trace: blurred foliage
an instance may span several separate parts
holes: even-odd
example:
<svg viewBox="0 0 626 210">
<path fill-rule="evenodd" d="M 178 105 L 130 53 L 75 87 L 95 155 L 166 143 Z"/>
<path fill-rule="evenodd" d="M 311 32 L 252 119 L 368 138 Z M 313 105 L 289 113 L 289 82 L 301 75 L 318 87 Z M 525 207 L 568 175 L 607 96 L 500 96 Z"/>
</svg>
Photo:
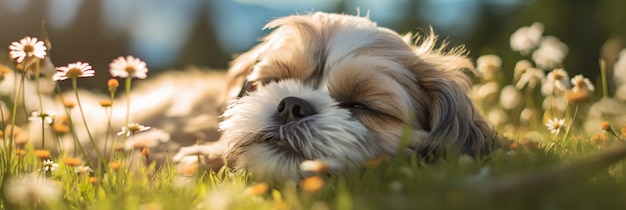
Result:
<svg viewBox="0 0 626 210">
<path fill-rule="evenodd" d="M 435 29 L 441 36 L 450 40 L 453 45 L 465 45 L 470 52 L 470 56 L 474 58 L 484 54 L 498 54 L 503 58 L 503 70 L 510 73 L 514 63 L 522 57 L 509 49 L 509 37 L 517 28 L 528 25 L 536 21 L 542 22 L 546 29 L 545 34 L 556 36 L 569 46 L 570 52 L 565 61 L 565 69 L 572 74 L 584 73 L 596 82 L 599 75 L 598 58 L 606 59 L 609 71 L 618 53 L 625 46 L 626 28 L 622 25 L 626 19 L 626 1 L 612 0 L 518 0 L 517 6 L 506 10 L 496 6 L 494 0 L 476 0 L 479 5 L 479 11 L 474 30 L 460 37 L 445 33 L 441 30 Z M 129 41 L 125 38 L 111 38 L 103 29 L 102 18 L 99 9 L 102 4 L 98 1 L 85 1 L 75 17 L 79 17 L 72 25 L 64 29 L 50 29 L 50 36 L 55 42 L 56 47 L 51 53 L 54 62 L 61 65 L 78 60 L 91 61 L 95 69 L 107 69 L 108 59 L 112 59 L 119 55 L 130 54 Z M 194 65 L 220 69 L 226 69 L 233 55 L 222 50 L 214 30 L 218 30 L 208 22 L 206 15 L 211 14 L 215 8 L 211 8 L 209 1 L 200 6 L 209 6 L 198 17 L 191 36 L 187 41 L 180 55 L 171 55 L 177 57 L 176 61 L 170 68 L 184 68 L 188 65 Z M 3 29 L 0 41 L 6 45 L 26 35 L 38 36 L 41 22 L 45 17 L 47 4 L 31 0 L 28 9 L 19 14 L 4 13 L 0 22 Z M 405 15 L 400 22 L 382 25 L 402 33 L 427 28 L 431 25 L 423 18 L 419 18 L 421 1 L 406 1 L 405 12 L 397 12 Z M 326 12 L 341 12 L 353 14 L 354 10 L 347 0 L 336 1 L 335 10 Z M 103 88 L 103 81 L 81 84 L 93 88 Z M 103 76 L 106 71 L 98 71 L 97 74 Z M 226 17 L 221 21 L 228 21 Z M 266 10 L 269 8 L 257 7 Z"/>
</svg>

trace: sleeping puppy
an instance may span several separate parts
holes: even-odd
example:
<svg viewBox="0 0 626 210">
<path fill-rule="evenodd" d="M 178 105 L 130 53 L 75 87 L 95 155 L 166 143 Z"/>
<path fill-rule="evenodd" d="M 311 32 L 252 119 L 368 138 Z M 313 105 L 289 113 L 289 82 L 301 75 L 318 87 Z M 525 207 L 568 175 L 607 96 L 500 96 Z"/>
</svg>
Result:
<svg viewBox="0 0 626 210">
<path fill-rule="evenodd" d="M 458 48 L 448 52 L 435 47 L 436 38 L 433 34 L 420 38 L 413 43 L 411 35 L 403 36 L 387 28 L 379 27 L 366 17 L 319 13 L 290 16 L 276 19 L 266 24 L 265 29 L 274 29 L 259 44 L 233 61 L 229 70 L 224 100 L 227 105 L 219 125 L 222 135 L 216 143 L 182 148 L 174 158 L 178 162 L 190 155 L 203 155 L 212 168 L 219 168 L 225 163 L 237 169 L 248 169 L 255 177 L 268 180 L 299 179 L 305 175 L 298 167 L 304 160 L 319 160 L 329 165 L 330 174 L 361 167 L 365 161 L 385 155 L 393 156 L 399 152 L 428 156 L 439 152 L 453 150 L 472 155 L 487 153 L 495 144 L 494 134 L 468 96 L 470 82 L 463 70 L 473 70 L 473 64 Z"/>
</svg>

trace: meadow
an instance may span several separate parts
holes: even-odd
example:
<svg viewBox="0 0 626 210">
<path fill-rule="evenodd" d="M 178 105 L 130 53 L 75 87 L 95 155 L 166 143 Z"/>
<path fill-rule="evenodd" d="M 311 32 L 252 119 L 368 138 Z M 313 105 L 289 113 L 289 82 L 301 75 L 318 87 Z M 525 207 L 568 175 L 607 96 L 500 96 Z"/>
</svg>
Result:
<svg viewBox="0 0 626 210">
<path fill-rule="evenodd" d="M 204 170 L 201 157 L 196 165 L 181 168 L 167 159 L 162 165 L 150 160 L 150 149 L 159 145 L 146 145 L 128 150 L 118 150 L 115 144 L 106 144 L 109 153 L 100 150 L 88 128 L 74 127 L 73 123 L 86 120 L 90 113 L 83 113 L 77 81 L 85 77 L 94 77 L 94 71 L 88 62 L 79 62 L 57 67 L 52 80 L 56 83 L 70 83 L 77 103 L 65 103 L 65 111 L 80 110 L 82 118 L 69 118 L 63 113 L 47 113 L 44 109 L 31 113 L 20 113 L 20 101 L 24 96 L 23 85 L 27 80 L 41 83 L 40 71 L 50 60 L 47 56 L 48 40 L 28 37 L 10 44 L 8 49 L 11 62 L 0 67 L 1 80 L 16 80 L 11 96 L 3 98 L 2 123 L 3 132 L 0 153 L 0 209 L 302 209 L 606 209 L 626 209 L 626 173 L 624 169 L 626 128 L 626 50 L 622 51 L 620 59 L 608 70 L 604 61 L 598 61 L 599 80 L 591 82 L 586 75 L 569 75 L 562 63 L 568 53 L 567 45 L 556 37 L 544 34 L 541 22 L 517 29 L 510 39 L 511 50 L 518 52 L 527 59 L 517 61 L 514 69 L 502 69 L 502 60 L 495 53 L 476 58 L 476 69 L 471 94 L 485 116 L 504 140 L 503 145 L 487 156 L 475 157 L 454 154 L 428 161 L 413 156 L 381 157 L 364 163 L 362 170 L 326 177 L 324 163 L 313 162 L 302 170 L 311 170 L 313 175 L 302 180 L 271 183 L 256 180 L 245 172 L 223 168 L 218 171 Z M 148 79 L 148 64 L 131 55 L 112 60 L 110 67 L 111 79 L 108 83 L 110 98 L 103 98 L 100 104 L 104 110 L 114 106 L 129 106 L 133 102 L 130 93 L 134 79 Z M 35 129 L 50 130 L 57 135 L 69 135 L 77 138 L 77 129 L 87 129 L 89 141 L 74 140 L 75 151 L 56 151 L 43 142 L 29 141 L 32 135 L 42 134 Z M 128 116 L 123 128 L 108 128 L 107 140 L 124 142 L 151 128 L 143 122 L 131 122 Z M 29 122 L 40 126 L 19 127 L 20 117 L 29 117 Z M 128 98 L 128 104 L 112 104 L 116 95 Z M 42 140 L 59 144 L 56 139 L 42 136 Z M 97 158 L 86 158 L 90 148 Z M 123 90 L 118 90 L 120 81 L 125 84 Z M 139 153 L 140 159 L 127 158 Z M 609 83 L 614 83 L 615 88 L 609 88 Z"/>
</svg>

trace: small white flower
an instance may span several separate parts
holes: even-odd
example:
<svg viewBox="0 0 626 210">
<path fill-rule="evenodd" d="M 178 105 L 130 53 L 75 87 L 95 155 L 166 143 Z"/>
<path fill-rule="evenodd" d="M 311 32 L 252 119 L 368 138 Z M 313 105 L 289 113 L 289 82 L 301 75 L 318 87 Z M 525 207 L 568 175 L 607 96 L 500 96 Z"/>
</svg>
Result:
<svg viewBox="0 0 626 210">
<path fill-rule="evenodd" d="M 158 129 L 151 129 L 151 130 L 134 135 L 133 139 L 128 139 L 125 143 L 125 149 L 128 150 L 135 148 L 137 149 L 141 149 L 149 147 L 153 147 L 157 146 L 161 143 L 166 142 L 170 140 L 170 134 L 162 130 Z"/>
<path fill-rule="evenodd" d="M 530 61 L 526 60 L 518 60 L 520 61 L 516 62 L 514 69 L 514 81 L 518 81 L 523 74 L 528 70 L 526 69 L 533 67 L 533 65 Z"/>
<path fill-rule="evenodd" d="M 491 99 L 496 97 L 500 88 L 498 83 L 493 81 L 484 84 L 479 87 L 476 93 L 477 95 L 475 96 L 479 99 Z"/>
<path fill-rule="evenodd" d="M 507 113 L 500 109 L 493 109 L 488 113 L 487 118 L 492 125 L 497 126 L 503 125 L 503 124 L 507 122 L 508 118 Z"/>
<path fill-rule="evenodd" d="M 503 108 L 507 110 L 511 110 L 518 107 L 522 102 L 522 95 L 521 93 L 515 86 L 511 85 L 507 85 L 501 90 L 500 99 L 500 104 Z"/>
<path fill-rule="evenodd" d="M 608 119 L 613 119 L 617 122 L 622 122 L 626 121 L 626 116 L 623 110 L 624 106 L 624 102 L 612 97 L 603 97 L 591 105 L 588 109 L 588 111 L 585 117 L 585 133 L 591 133 L 604 132 L 601 128 L 600 124 Z"/>
<path fill-rule="evenodd" d="M 566 110 L 568 102 L 567 102 L 565 98 L 561 96 L 556 96 L 550 95 L 545 97 L 542 103 L 542 108 L 545 110 L 549 110 L 563 112 Z"/>
<path fill-rule="evenodd" d="M 145 62 L 139 59 L 129 55 L 125 57 L 119 57 L 111 62 L 109 66 L 110 68 L 110 73 L 112 77 L 126 78 L 128 77 L 140 79 L 146 79 L 148 70 Z"/>
<path fill-rule="evenodd" d="M 536 47 L 540 41 L 544 30 L 544 26 L 540 22 L 536 22 L 529 26 L 521 27 L 512 34 L 510 38 L 510 46 L 512 50 L 520 52 L 522 55 L 526 55 Z"/>
<path fill-rule="evenodd" d="M 590 80 L 581 75 L 575 75 L 571 80 L 571 82 L 573 85 L 572 91 L 574 92 L 585 91 L 589 91 L 591 92 L 595 90 L 595 89 L 594 85 L 590 82 Z"/>
<path fill-rule="evenodd" d="M 55 119 L 56 119 L 56 115 L 55 113 L 37 112 L 32 112 L 31 116 L 27 119 L 30 121 L 37 122 L 41 122 L 42 118 L 47 124 L 53 124 Z"/>
<path fill-rule="evenodd" d="M 622 102 L 613 98 L 607 97 L 608 98 L 603 98 L 596 102 L 592 104 L 589 108 L 588 114 L 587 118 L 596 118 L 613 117 L 618 116 L 622 114 L 623 107 Z"/>
<path fill-rule="evenodd" d="M 516 84 L 517 89 L 521 89 L 525 86 L 528 86 L 529 88 L 533 88 L 545 78 L 545 74 L 543 70 L 531 67 L 530 67 L 522 74 L 519 80 Z"/>
<path fill-rule="evenodd" d="M 538 49 L 533 52 L 532 56 L 533 60 L 538 67 L 545 69 L 550 69 L 555 67 L 563 62 L 568 53 L 568 47 L 557 38 L 552 36 L 545 36 L 542 40 L 540 45 Z"/>
<path fill-rule="evenodd" d="M 500 57 L 496 55 L 483 55 L 478 58 L 476 62 L 477 64 L 477 69 L 480 77 L 488 81 L 492 80 L 497 72 L 500 71 L 502 61 Z"/>
<path fill-rule="evenodd" d="M 88 166 L 79 166 L 75 167 L 75 172 L 79 174 L 86 173 L 94 172 L 94 170 Z"/>
<path fill-rule="evenodd" d="M 534 109 L 530 108 L 525 108 L 521 111 L 520 116 L 520 120 L 524 122 L 528 122 L 535 116 L 535 112 Z"/>
<path fill-rule="evenodd" d="M 118 132 L 117 134 L 118 136 L 123 135 L 130 136 L 138 132 L 146 131 L 152 128 L 148 126 L 144 126 L 137 123 L 130 123 L 127 125 L 122 127 L 122 131 Z"/>
<path fill-rule="evenodd" d="M 48 159 L 43 161 L 43 167 L 46 172 L 50 172 L 54 171 L 58 168 L 58 164 L 53 162 L 52 160 Z"/>
<path fill-rule="evenodd" d="M 43 59 L 46 54 L 47 49 L 43 42 L 33 37 L 33 38 L 26 36 L 18 42 L 13 42 L 9 47 L 10 51 L 9 54 L 11 58 L 16 60 L 17 63 L 22 63 L 25 58 L 37 57 L 35 58 Z"/>
<path fill-rule="evenodd" d="M 544 96 L 552 95 L 559 92 L 569 89 L 569 78 L 567 72 L 565 71 L 561 68 L 557 69 L 555 69 L 547 74 L 546 78 L 542 84 L 541 91 Z"/>
<path fill-rule="evenodd" d="M 58 67 L 56 68 L 56 72 L 53 76 L 53 80 L 58 81 L 60 81 L 65 80 L 69 78 L 86 77 L 92 77 L 95 75 L 95 71 L 93 70 L 91 65 L 88 63 L 78 62 L 74 62 L 76 63 L 71 63 L 66 66 Z"/>
<path fill-rule="evenodd" d="M 50 180 L 44 177 L 30 176 L 22 176 L 24 177 L 10 178 L 9 179 L 4 187 L 4 194 L 9 202 L 16 204 L 28 205 L 32 203 L 40 203 L 47 204 L 56 201 L 61 197 L 62 191 L 61 186 Z"/>
<path fill-rule="evenodd" d="M 545 124 L 548 130 L 553 134 L 557 134 L 561 132 L 565 129 L 566 125 L 565 124 L 565 120 L 563 119 L 553 118 L 555 119 L 551 119 Z"/>
</svg>

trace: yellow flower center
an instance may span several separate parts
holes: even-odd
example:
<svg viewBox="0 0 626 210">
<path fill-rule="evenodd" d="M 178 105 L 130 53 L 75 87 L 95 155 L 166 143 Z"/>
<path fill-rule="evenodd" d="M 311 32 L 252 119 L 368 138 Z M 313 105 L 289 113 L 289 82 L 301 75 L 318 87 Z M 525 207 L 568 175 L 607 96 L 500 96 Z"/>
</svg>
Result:
<svg viewBox="0 0 626 210">
<path fill-rule="evenodd" d="M 556 73 L 556 74 L 553 75 L 554 79 L 556 80 L 560 80 L 564 78 L 564 75 Z"/>
<path fill-rule="evenodd" d="M 73 68 L 69 69 L 66 73 L 66 76 L 69 78 L 76 78 L 82 75 L 82 73 L 83 73 L 81 69 L 77 68 Z"/>
<path fill-rule="evenodd" d="M 24 46 L 23 51 L 27 54 L 29 54 L 35 51 L 35 47 L 32 45 L 30 44 L 28 44 Z"/>
<path fill-rule="evenodd" d="M 575 81 L 575 86 L 580 87 L 584 87 L 585 85 L 585 81 L 583 79 L 579 79 Z"/>
<path fill-rule="evenodd" d="M 135 72 L 136 70 L 134 66 L 127 65 L 129 66 L 126 66 L 124 70 L 130 74 L 136 73 Z"/>
</svg>

